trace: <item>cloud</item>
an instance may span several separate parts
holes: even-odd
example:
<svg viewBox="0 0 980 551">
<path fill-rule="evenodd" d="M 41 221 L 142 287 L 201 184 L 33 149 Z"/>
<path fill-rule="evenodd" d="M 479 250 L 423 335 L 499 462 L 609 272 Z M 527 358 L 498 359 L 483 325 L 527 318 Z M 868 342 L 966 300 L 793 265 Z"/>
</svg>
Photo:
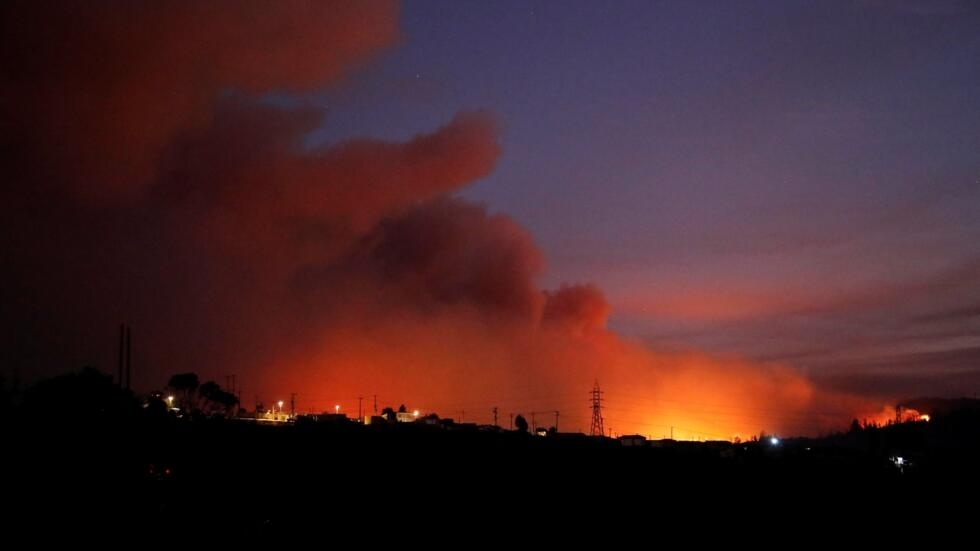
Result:
<svg viewBox="0 0 980 551">
<path fill-rule="evenodd" d="M 972 305 L 964 307 L 958 307 L 913 317 L 913 321 L 924 323 L 941 323 L 951 321 L 967 320 L 980 317 L 980 305 Z"/>
<path fill-rule="evenodd" d="M 859 358 L 836 362 L 819 371 L 817 382 L 826 387 L 847 388 L 851 393 L 908 398 L 923 396 L 967 396 L 975 394 L 980 378 L 980 347 L 972 346 L 939 351 L 884 354 L 866 358 Z"/>
<path fill-rule="evenodd" d="M 979 319 L 975 308 L 977 265 L 973 258 L 897 283 L 873 282 L 861 287 L 834 292 L 806 295 L 788 296 L 781 302 L 760 293 L 753 301 L 733 290 L 690 302 L 675 301 L 676 311 L 629 312 L 615 316 L 613 327 L 627 327 L 630 334 L 644 334 L 657 347 L 692 347 L 707 351 L 737 353 L 757 361 L 788 363 L 801 367 L 821 390 L 862 395 L 890 401 L 920 394 L 957 396 L 961 389 L 976 385 L 980 379 L 975 371 L 961 369 L 961 353 L 978 345 Z M 703 310 L 690 308 L 706 304 Z M 952 370 L 942 368 L 944 361 Z"/>
<path fill-rule="evenodd" d="M 873 8 L 907 15 L 920 16 L 948 16 L 968 13 L 974 6 L 968 0 L 863 0 L 861 3 Z"/>
</svg>

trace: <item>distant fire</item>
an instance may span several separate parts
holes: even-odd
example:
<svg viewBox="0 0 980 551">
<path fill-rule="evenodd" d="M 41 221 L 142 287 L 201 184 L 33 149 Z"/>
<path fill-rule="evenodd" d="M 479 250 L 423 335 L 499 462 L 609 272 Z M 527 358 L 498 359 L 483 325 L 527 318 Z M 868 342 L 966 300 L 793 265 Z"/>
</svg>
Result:
<svg viewBox="0 0 980 551">
<path fill-rule="evenodd" d="M 930 419 L 929 415 L 912 408 L 908 408 L 898 407 L 896 415 L 896 422 L 899 423 L 918 422 L 922 421 L 926 422 Z"/>
<path fill-rule="evenodd" d="M 921 412 L 913 408 L 898 406 L 886 406 L 877 413 L 866 417 L 860 420 L 865 426 L 882 426 L 905 423 L 918 422 L 928 422 L 931 418 L 929 414 Z"/>
</svg>

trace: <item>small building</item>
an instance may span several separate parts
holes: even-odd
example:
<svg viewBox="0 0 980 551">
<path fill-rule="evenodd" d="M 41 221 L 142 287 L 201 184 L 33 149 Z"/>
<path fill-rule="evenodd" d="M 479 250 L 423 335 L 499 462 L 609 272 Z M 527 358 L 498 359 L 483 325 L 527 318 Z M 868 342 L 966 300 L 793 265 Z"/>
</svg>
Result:
<svg viewBox="0 0 980 551">
<path fill-rule="evenodd" d="M 625 447 L 642 447 L 647 445 L 647 440 L 645 436 L 637 434 L 633 434 L 631 435 L 624 435 L 619 437 L 618 439 L 621 445 Z"/>
<path fill-rule="evenodd" d="M 415 421 L 418 417 L 418 412 L 417 411 L 413 412 L 396 412 L 396 421 L 400 423 L 410 423 Z"/>
</svg>

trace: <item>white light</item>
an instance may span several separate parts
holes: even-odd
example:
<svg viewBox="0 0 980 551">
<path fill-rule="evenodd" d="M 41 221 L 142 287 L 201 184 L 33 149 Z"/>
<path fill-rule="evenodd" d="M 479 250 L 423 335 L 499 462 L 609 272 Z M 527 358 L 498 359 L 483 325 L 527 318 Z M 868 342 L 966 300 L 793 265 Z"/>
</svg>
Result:
<svg viewBox="0 0 980 551">
<path fill-rule="evenodd" d="M 417 418 L 419 415 L 419 410 L 414 410 L 413 412 L 413 416 Z"/>
<path fill-rule="evenodd" d="M 281 411 L 281 409 L 283 406 L 284 402 L 281 400 L 279 400 L 278 403 L 278 407 L 279 407 Z"/>
<path fill-rule="evenodd" d="M 896 459 L 895 461 L 898 466 L 900 466 L 904 464 L 904 458 L 902 457 L 896 457 Z"/>
<path fill-rule="evenodd" d="M 779 439 L 776 437 L 771 437 L 770 439 L 770 443 L 774 446 L 779 444 Z"/>
<path fill-rule="evenodd" d="M 340 405 L 335 405 L 335 413 L 339 414 Z"/>
</svg>

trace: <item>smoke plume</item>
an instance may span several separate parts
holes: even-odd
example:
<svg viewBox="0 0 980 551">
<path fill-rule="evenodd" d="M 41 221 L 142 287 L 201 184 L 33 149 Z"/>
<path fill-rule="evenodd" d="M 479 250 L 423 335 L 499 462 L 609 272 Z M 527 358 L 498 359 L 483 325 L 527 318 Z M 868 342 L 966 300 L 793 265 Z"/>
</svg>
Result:
<svg viewBox="0 0 980 551">
<path fill-rule="evenodd" d="M 301 410 L 356 409 L 356 397 L 378 395 L 380 402 L 488 423 L 495 405 L 505 425 L 507 413 L 541 412 L 537 424 L 554 424 L 550 412 L 559 411 L 561 430 L 588 429 L 588 392 L 597 379 L 605 389 L 607 429 L 691 438 L 729 438 L 763 431 L 810 432 L 845 426 L 863 403 L 822 393 L 793 368 L 690 353 L 658 353 L 611 333 L 605 326 L 610 308 L 598 287 L 582 283 L 547 292 L 535 286 L 545 264 L 530 235 L 513 219 L 456 197 L 453 192 L 490 173 L 500 152 L 491 113 L 461 112 L 441 126 L 402 143 L 358 139 L 309 150 L 302 139 L 325 120 L 315 108 L 277 108 L 263 96 L 275 92 L 305 93 L 327 87 L 398 40 L 397 6 L 390 2 L 281 0 L 244 2 L 7 2 L 2 9 L 2 143 L 4 175 L 0 246 L 4 259 L 0 292 L 3 364 L 40 377 L 93 362 L 111 372 L 115 326 L 122 320 L 133 326 L 135 386 L 158 389 L 172 373 L 195 371 L 207 380 L 235 374 L 249 410 L 255 397 L 268 403 L 297 391 Z"/>
</svg>

